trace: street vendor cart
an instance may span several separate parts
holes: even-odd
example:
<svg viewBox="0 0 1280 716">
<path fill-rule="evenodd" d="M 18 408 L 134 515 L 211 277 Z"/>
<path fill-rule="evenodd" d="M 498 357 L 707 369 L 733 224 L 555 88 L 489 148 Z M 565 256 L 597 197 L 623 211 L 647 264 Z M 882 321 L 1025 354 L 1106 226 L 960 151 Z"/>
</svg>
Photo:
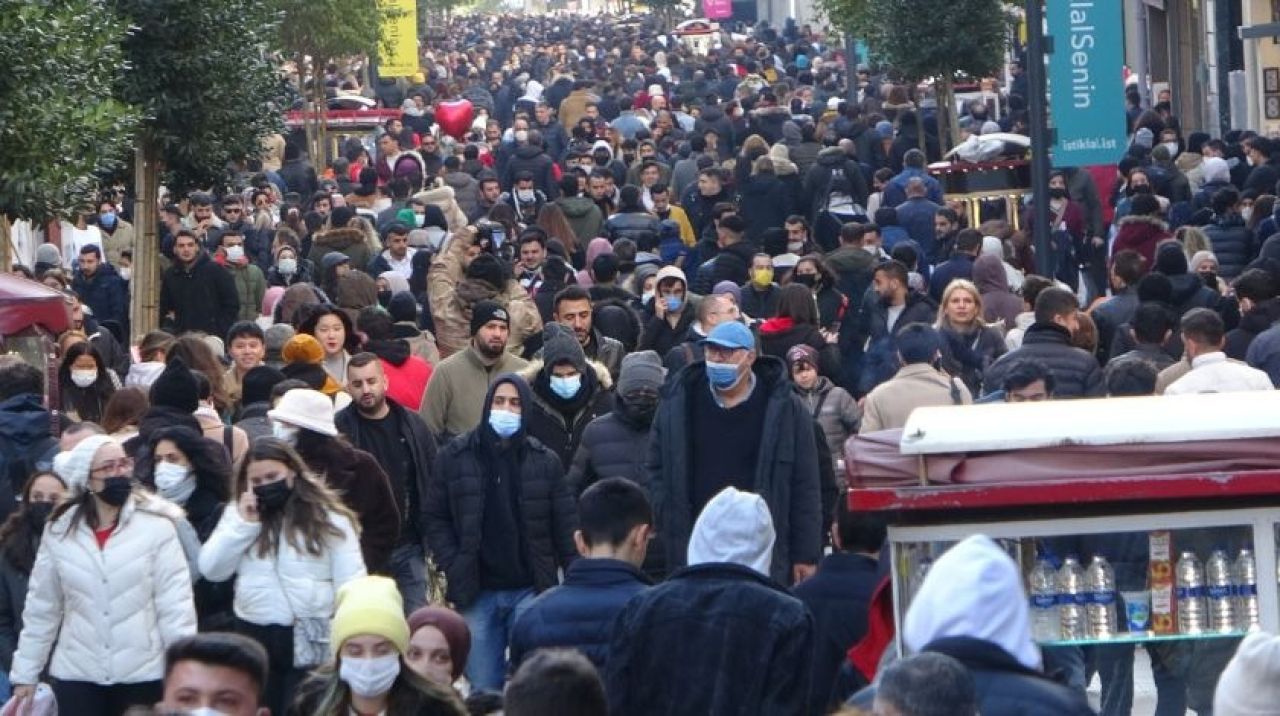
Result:
<svg viewBox="0 0 1280 716">
<path fill-rule="evenodd" d="M 14 356 L 39 369 L 45 377 L 45 404 L 55 409 L 59 404 L 57 373 L 58 361 L 56 338 L 69 327 L 69 315 L 66 297 L 61 293 L 42 284 L 11 274 L 0 274 L 0 348 L 5 355 Z M 56 410 L 52 410 L 51 433 L 56 436 L 58 432 Z"/>
<path fill-rule="evenodd" d="M 899 626 L 932 560 L 956 542 L 978 533 L 996 540 L 1020 566 L 1033 610 L 1051 608 L 1061 622 L 1036 638 L 1044 646 L 1082 646 L 1125 643 L 1198 642 L 1235 639 L 1253 630 L 1280 631 L 1280 602 L 1277 595 L 1277 543 L 1280 539 L 1280 415 L 1280 391 L 938 407 L 916 409 L 903 429 L 853 437 L 845 447 L 851 509 L 883 513 L 888 523 L 894 620 Z M 1035 591 L 1031 575 L 1048 561 L 1060 576 L 1070 555 L 1081 568 L 1100 558 L 1114 571 L 1112 584 L 1073 591 L 1055 581 L 1053 594 Z M 1096 607 L 1101 627 L 1066 623 L 1068 611 L 1078 616 L 1077 606 Z M 1108 607 L 1114 621 L 1105 625 Z"/>
</svg>

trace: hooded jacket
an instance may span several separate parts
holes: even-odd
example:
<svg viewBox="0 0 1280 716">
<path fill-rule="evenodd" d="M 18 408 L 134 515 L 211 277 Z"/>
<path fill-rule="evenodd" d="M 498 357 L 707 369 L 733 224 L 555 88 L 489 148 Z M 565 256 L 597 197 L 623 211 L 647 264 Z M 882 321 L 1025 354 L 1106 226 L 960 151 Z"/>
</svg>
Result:
<svg viewBox="0 0 1280 716">
<path fill-rule="evenodd" d="M 238 321 L 252 321 L 260 315 L 260 309 L 267 286 L 262 270 L 246 256 L 238 263 L 233 263 L 220 253 L 214 255 L 214 260 L 231 274 L 235 282 L 239 303 Z"/>
<path fill-rule="evenodd" d="M 1056 324 L 1036 323 L 1026 330 L 1020 347 L 1003 355 L 985 370 L 983 384 L 985 391 L 1001 390 L 1007 373 L 1012 365 L 1019 360 L 1028 359 L 1039 363 L 1047 368 L 1055 378 L 1055 398 L 1100 397 L 1106 392 L 1101 370 L 1095 357 L 1084 350 L 1071 345 L 1069 332 Z"/>
<path fill-rule="evenodd" d="M 981 295 L 984 312 L 983 319 L 989 323 L 1002 323 L 1005 331 L 1013 328 L 1018 315 L 1023 309 L 1023 300 L 1009 289 L 1003 261 L 998 256 L 982 255 L 974 261 L 972 274 L 973 280 Z"/>
<path fill-rule="evenodd" d="M 604 216 L 590 197 L 583 196 L 557 198 L 554 203 L 560 207 L 575 235 L 580 246 L 585 246 L 594 238 L 601 236 L 604 223 Z"/>
<path fill-rule="evenodd" d="M 1236 214 L 1229 214 L 1225 216 L 1217 216 L 1212 224 L 1204 227 L 1204 232 L 1210 241 L 1212 249 L 1219 262 L 1219 274 L 1223 279 L 1230 281 L 1240 274 L 1255 255 L 1252 232 L 1246 226 L 1243 218 Z"/>
<path fill-rule="evenodd" d="M 518 373 L 531 385 L 532 399 L 531 408 L 525 415 L 528 433 L 555 452 L 564 467 L 570 466 L 581 442 L 584 430 L 591 421 L 610 412 L 614 408 L 613 382 L 608 369 L 598 361 L 586 361 L 579 368 L 582 381 L 579 395 L 569 401 L 563 401 L 551 391 L 549 385 L 550 367 L 542 360 L 534 360 Z M 569 337 L 576 342 L 576 337 Z"/>
<path fill-rule="evenodd" d="M 436 339 L 443 358 L 468 347 L 471 338 L 470 323 L 470 308 L 478 301 L 492 299 L 503 305 L 511 313 L 510 330 L 507 346 L 509 351 L 519 355 L 526 338 L 542 329 L 542 321 L 536 305 L 516 280 L 512 279 L 500 291 L 481 280 L 464 278 L 463 257 L 475 238 L 471 232 L 455 233 L 445 249 L 435 257 L 428 275 L 428 298 L 436 329 Z"/>
<path fill-rule="evenodd" d="M 747 224 L 744 240 L 758 246 L 765 230 L 783 226 L 787 217 L 794 213 L 796 208 L 792 206 L 792 194 L 779 178 L 773 173 L 750 175 L 739 188 L 739 212 Z"/>
<path fill-rule="evenodd" d="M 1052 681 L 1041 672 L 1041 653 L 1032 639 L 1028 601 L 1016 564 L 989 537 L 979 535 L 967 538 L 951 548 L 934 563 L 906 613 L 902 629 L 903 644 L 908 652 L 934 651 L 958 658 L 974 678 L 980 712 L 986 716 L 1008 716 L 1028 714 L 1037 716 L 1093 714 L 1084 696 Z"/>
<path fill-rule="evenodd" d="M 348 257 L 353 268 L 362 270 L 369 265 L 373 257 L 366 242 L 366 236 L 361 229 L 354 227 L 339 227 L 316 233 L 313 238 L 312 247 L 307 258 L 316 266 L 323 266 L 323 258 L 330 253 L 337 252 L 344 254 Z"/>
<path fill-rule="evenodd" d="M 794 393 L 783 362 L 770 356 L 759 356 L 751 368 L 756 380 L 755 391 L 764 391 L 766 401 L 764 425 L 769 426 L 760 437 L 753 486 L 769 507 L 778 538 L 772 551 L 771 578 L 780 583 L 789 583 L 793 564 L 816 564 L 821 554 L 822 518 L 816 443 L 812 417 L 802 401 Z M 689 364 L 664 385 L 653 427 L 647 464 L 649 488 L 658 523 L 665 540 L 667 563 L 673 568 L 686 564 L 686 552 L 696 515 L 690 497 L 696 476 L 691 473 L 693 444 L 698 440 L 699 427 L 692 419 L 693 390 L 711 391 L 703 361 Z"/>
<path fill-rule="evenodd" d="M 426 537 L 439 567 L 448 575 L 448 599 L 463 610 L 472 604 L 481 591 L 480 555 L 487 492 L 486 485 L 496 472 L 489 466 L 500 450 L 518 450 L 515 462 L 519 469 L 514 506 L 519 525 L 520 559 L 532 575 L 534 588 L 540 592 L 557 584 L 557 569 L 568 566 L 577 557 L 572 535 L 578 524 L 575 505 L 564 478 L 564 472 L 555 453 L 527 433 L 527 417 L 522 418 L 522 427 L 503 446 L 488 422 L 494 393 L 498 386 L 508 382 L 516 387 L 523 405 L 533 405 L 533 394 L 524 380 L 510 373 L 497 378 L 486 393 L 480 426 L 452 440 L 440 450 L 436 466 L 437 477 L 429 483 L 425 497 Z"/>
<path fill-rule="evenodd" d="M 17 507 L 16 498 L 20 495 L 28 477 L 36 471 L 51 469 L 53 457 L 59 450 L 58 440 L 51 435 L 52 425 L 50 413 L 44 408 L 41 394 L 26 393 L 13 396 L 0 403 L 0 518 L 6 517 Z"/>
<path fill-rule="evenodd" d="M 558 185 L 554 172 L 554 161 L 541 147 L 528 144 L 524 144 L 516 148 L 512 157 L 507 163 L 502 183 L 503 187 L 509 188 L 514 186 L 516 175 L 523 171 L 529 171 L 534 179 L 534 188 L 540 191 L 549 199 L 556 199 L 559 195 Z"/>
<path fill-rule="evenodd" d="M 364 347 L 379 357 L 388 382 L 386 397 L 415 413 L 420 410 L 425 393 L 432 374 L 432 366 L 424 359 L 412 353 L 408 341 L 401 339 L 369 340 Z"/>
</svg>

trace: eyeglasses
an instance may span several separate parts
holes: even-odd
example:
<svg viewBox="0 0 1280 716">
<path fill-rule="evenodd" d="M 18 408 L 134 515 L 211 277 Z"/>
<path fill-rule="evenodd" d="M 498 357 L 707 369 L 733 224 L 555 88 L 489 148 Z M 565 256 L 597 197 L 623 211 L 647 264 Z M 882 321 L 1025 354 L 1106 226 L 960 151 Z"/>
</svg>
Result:
<svg viewBox="0 0 1280 716">
<path fill-rule="evenodd" d="M 132 470 L 134 465 L 134 460 L 130 458 L 127 457 L 103 463 L 91 469 L 91 475 L 97 476 L 113 474 L 122 471 L 127 472 Z"/>
</svg>

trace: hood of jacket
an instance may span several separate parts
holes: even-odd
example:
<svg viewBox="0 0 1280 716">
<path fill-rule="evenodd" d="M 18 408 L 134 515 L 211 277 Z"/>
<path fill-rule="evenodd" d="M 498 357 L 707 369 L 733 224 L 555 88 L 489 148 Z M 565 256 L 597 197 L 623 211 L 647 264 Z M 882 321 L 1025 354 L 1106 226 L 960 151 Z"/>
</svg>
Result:
<svg viewBox="0 0 1280 716">
<path fill-rule="evenodd" d="M 1140 230 L 1145 234 L 1163 233 L 1168 231 L 1168 225 L 1158 217 L 1154 216 L 1140 215 L 1131 214 L 1121 218 L 1117 223 L 1122 230 L 1125 226 L 1132 226 L 1131 232 Z"/>
<path fill-rule="evenodd" d="M 529 160 L 537 157 L 544 152 L 541 147 L 534 146 L 529 144 L 518 146 L 514 153 L 517 158 Z"/>
<path fill-rule="evenodd" d="M 1202 289 L 1208 290 L 1199 275 L 1186 273 L 1177 275 L 1168 276 L 1172 289 L 1171 301 L 1175 307 L 1184 305 L 1189 301 Z"/>
<path fill-rule="evenodd" d="M 587 357 L 586 362 L 595 377 L 600 389 L 605 391 L 613 389 L 613 380 L 606 365 Z M 543 358 L 539 358 L 530 362 L 516 373 L 532 386 L 545 365 Z"/>
<path fill-rule="evenodd" d="M 365 349 L 373 353 L 383 360 L 397 367 L 403 365 L 411 355 L 411 350 L 407 341 L 399 338 L 379 340 L 370 340 L 366 342 Z"/>
<path fill-rule="evenodd" d="M 1041 653 L 1032 639 L 1028 601 L 1017 566 L 995 542 L 983 535 L 976 535 L 959 542 L 934 562 L 906 614 L 902 631 L 904 643 L 910 653 L 917 653 L 936 640 L 948 637 L 968 637 L 996 644 L 1027 668 L 1039 671 L 1041 664 Z"/>
<path fill-rule="evenodd" d="M 460 172 L 451 172 L 444 175 L 443 180 L 446 185 L 455 190 L 455 196 L 457 190 L 464 189 L 477 183 L 475 178 L 467 173 L 459 171 Z"/>
<path fill-rule="evenodd" d="M 700 119 L 704 122 L 709 123 L 715 123 L 725 118 L 725 114 L 720 107 L 716 105 L 705 107 L 700 115 Z"/>
<path fill-rule="evenodd" d="M 556 202 L 568 218 L 575 219 L 580 219 L 586 216 L 596 206 L 594 202 L 590 197 L 582 196 L 574 196 L 576 197 L 561 198 Z"/>
<path fill-rule="evenodd" d="M 1243 314 L 1240 321 L 1239 328 L 1250 333 L 1257 334 L 1270 328 L 1276 321 L 1280 321 L 1280 298 L 1272 298 L 1257 303 L 1253 309 Z"/>
<path fill-rule="evenodd" d="M 817 164 L 828 170 L 843 167 L 848 158 L 844 151 L 838 147 L 826 147 L 819 152 L 817 160 Z"/>
<path fill-rule="evenodd" d="M 487 390 L 484 401 L 481 420 L 476 432 L 485 435 L 485 440 L 496 440 L 496 434 L 489 426 L 489 422 L 493 398 L 499 386 L 509 383 L 516 387 L 522 406 L 533 404 L 534 397 L 528 382 L 522 377 L 516 373 L 504 373 L 497 377 Z M 527 434 L 527 426 L 528 412 L 522 412 L 520 429 L 510 438 L 517 441 Z"/>
<path fill-rule="evenodd" d="M 1202 165 L 1204 159 L 1203 155 L 1197 152 L 1188 152 L 1184 151 L 1175 159 L 1174 164 L 1178 169 L 1184 173 L 1188 172 Z"/>
<path fill-rule="evenodd" d="M 357 228 L 351 227 L 341 227 L 317 233 L 314 240 L 316 244 L 333 250 L 344 251 L 353 246 L 364 244 L 366 238 L 364 232 Z"/>
<path fill-rule="evenodd" d="M 0 403 L 0 441 L 17 446 L 27 446 L 32 445 L 51 435 L 51 426 L 49 413 L 44 409 L 41 395 L 27 393 L 16 395 Z"/>
<path fill-rule="evenodd" d="M 443 208 L 455 199 L 455 193 L 453 188 L 446 183 L 443 182 L 415 194 L 413 198 L 423 201 L 428 204 Z"/>
<path fill-rule="evenodd" d="M 972 271 L 972 278 L 980 293 L 994 292 L 1001 291 L 1005 292 L 1009 291 L 1007 276 L 1003 262 L 1000 257 L 992 255 L 981 255 L 974 261 Z"/>
<path fill-rule="evenodd" d="M 770 575 L 770 566 L 776 535 L 769 507 L 761 496 L 753 493 L 740 491 L 730 486 L 715 495 L 705 506 L 694 524 L 687 552 L 687 564 L 691 566 L 710 563 L 728 563 L 748 567 L 766 577 Z"/>
<path fill-rule="evenodd" d="M 841 246 L 827 256 L 828 265 L 838 273 L 865 270 L 878 260 L 876 256 L 860 247 L 846 246 Z"/>
<path fill-rule="evenodd" d="M 784 334 L 797 328 L 797 325 L 792 317 L 775 317 L 765 320 L 760 326 L 760 331 L 761 335 L 779 335 Z"/>
</svg>

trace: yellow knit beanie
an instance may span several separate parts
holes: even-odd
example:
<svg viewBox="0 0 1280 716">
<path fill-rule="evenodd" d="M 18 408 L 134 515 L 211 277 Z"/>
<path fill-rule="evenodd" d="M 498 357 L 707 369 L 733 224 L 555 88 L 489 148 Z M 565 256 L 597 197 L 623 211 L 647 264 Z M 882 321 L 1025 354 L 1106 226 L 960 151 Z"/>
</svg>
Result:
<svg viewBox="0 0 1280 716">
<path fill-rule="evenodd" d="M 366 576 L 351 580 L 341 587 L 337 594 L 336 607 L 331 626 L 331 649 L 336 656 L 344 642 L 355 636 L 370 635 L 384 637 L 393 643 L 402 655 L 407 651 L 410 634 L 403 610 L 403 602 L 393 579 L 379 576 Z"/>
</svg>

